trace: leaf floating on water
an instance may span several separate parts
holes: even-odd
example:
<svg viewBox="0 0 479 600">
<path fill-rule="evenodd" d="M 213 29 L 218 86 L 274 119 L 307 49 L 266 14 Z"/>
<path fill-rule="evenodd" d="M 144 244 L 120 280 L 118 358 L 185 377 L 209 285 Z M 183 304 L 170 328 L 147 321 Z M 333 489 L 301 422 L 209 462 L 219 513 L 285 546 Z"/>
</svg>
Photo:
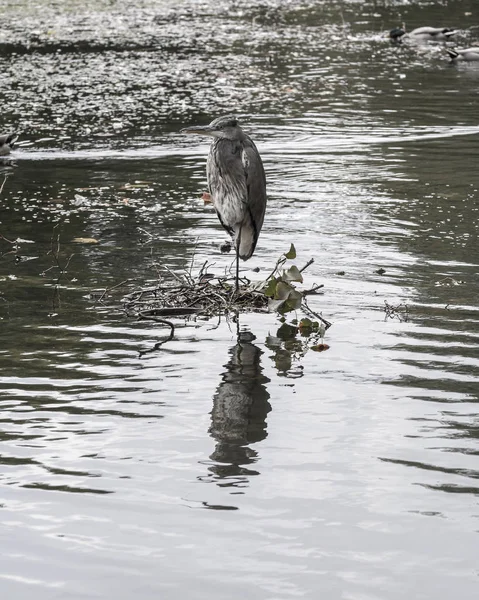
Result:
<svg viewBox="0 0 479 600">
<path fill-rule="evenodd" d="M 301 334 L 304 335 L 308 335 L 312 332 L 313 328 L 313 323 L 310 319 L 306 317 L 307 318 L 302 318 L 300 322 L 299 323 L 299 329 Z"/>
<path fill-rule="evenodd" d="M 288 259 L 295 259 L 296 257 L 296 252 L 295 247 L 293 243 L 291 243 L 290 249 L 286 254 L 285 252 L 285 257 Z"/>
<path fill-rule="evenodd" d="M 331 347 L 327 344 L 319 344 L 317 345 L 311 346 L 311 350 L 315 351 L 316 352 L 321 352 L 329 349 Z"/>
<path fill-rule="evenodd" d="M 100 242 L 94 238 L 78 237 L 77 238 L 73 238 L 72 242 L 86 244 L 96 244 Z"/>
</svg>

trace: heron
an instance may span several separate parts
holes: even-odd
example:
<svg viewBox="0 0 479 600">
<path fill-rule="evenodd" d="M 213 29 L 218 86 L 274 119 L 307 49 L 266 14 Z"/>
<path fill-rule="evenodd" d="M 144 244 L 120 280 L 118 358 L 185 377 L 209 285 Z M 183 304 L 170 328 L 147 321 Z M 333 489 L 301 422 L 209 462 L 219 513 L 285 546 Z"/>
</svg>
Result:
<svg viewBox="0 0 479 600">
<path fill-rule="evenodd" d="M 213 138 L 208 155 L 206 169 L 209 190 L 216 213 L 222 226 L 232 238 L 236 254 L 236 294 L 239 289 L 239 259 L 248 260 L 254 252 L 263 223 L 267 201 L 266 190 L 266 179 L 262 160 L 253 141 L 241 128 L 236 117 L 228 115 L 217 118 L 205 126 L 192 126 L 181 130 L 182 133 L 205 135 Z"/>
<path fill-rule="evenodd" d="M 8 155 L 13 148 L 14 144 L 18 137 L 16 134 L 5 134 L 0 136 L 0 156 L 4 156 Z"/>
</svg>

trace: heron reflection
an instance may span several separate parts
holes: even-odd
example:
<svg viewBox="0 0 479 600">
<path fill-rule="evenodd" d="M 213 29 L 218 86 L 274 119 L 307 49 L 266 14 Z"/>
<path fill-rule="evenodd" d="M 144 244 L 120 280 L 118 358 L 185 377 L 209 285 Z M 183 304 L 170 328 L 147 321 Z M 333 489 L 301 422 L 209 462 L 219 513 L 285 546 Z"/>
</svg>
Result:
<svg viewBox="0 0 479 600">
<path fill-rule="evenodd" d="M 261 361 L 262 351 L 252 343 L 253 335 L 249 333 L 244 333 L 239 336 L 237 344 L 229 350 L 230 357 L 225 367 L 222 379 L 213 398 L 213 408 L 211 414 L 211 425 L 208 431 L 217 443 L 214 451 L 210 458 L 216 463 L 208 468 L 217 479 L 227 480 L 220 485 L 231 486 L 242 486 L 249 475 L 258 475 L 257 471 L 248 467 L 257 461 L 257 452 L 250 445 L 263 440 L 267 435 L 266 416 L 272 410 L 269 401 L 270 396 L 265 385 L 270 381 L 262 372 Z"/>
</svg>

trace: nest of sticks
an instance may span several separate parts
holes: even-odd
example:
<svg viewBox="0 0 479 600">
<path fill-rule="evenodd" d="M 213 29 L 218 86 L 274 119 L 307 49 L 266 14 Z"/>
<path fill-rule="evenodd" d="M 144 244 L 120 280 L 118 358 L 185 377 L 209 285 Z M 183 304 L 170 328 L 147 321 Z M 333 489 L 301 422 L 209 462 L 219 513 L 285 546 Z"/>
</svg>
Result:
<svg viewBox="0 0 479 600">
<path fill-rule="evenodd" d="M 140 352 L 140 355 L 156 350 L 174 337 L 175 327 L 170 318 L 177 319 L 201 318 L 206 319 L 224 316 L 236 319 L 239 313 L 250 312 L 271 313 L 271 296 L 265 293 L 268 283 L 285 260 L 284 256 L 277 263 L 275 268 L 266 280 L 253 284 L 247 277 L 240 277 L 238 289 L 236 289 L 236 278 L 229 275 L 218 276 L 208 272 L 208 260 L 204 263 L 197 275 L 193 276 L 191 271 L 179 274 L 164 266 L 159 269 L 158 281 L 153 285 L 138 287 L 122 297 L 122 309 L 127 316 L 139 320 L 149 320 L 170 328 L 169 336 L 156 344 L 152 349 Z M 322 284 L 301 292 L 301 309 L 310 316 L 322 321 L 327 329 L 331 324 L 308 307 L 306 295 L 321 293 Z M 92 294 L 97 304 L 104 305 L 104 300 L 112 295 L 113 290 L 118 290 L 131 281 L 124 281 L 112 287 Z M 311 259 L 300 271 L 304 271 L 314 260 Z"/>
<path fill-rule="evenodd" d="M 127 316 L 143 319 L 158 320 L 157 317 L 178 317 L 197 316 L 205 318 L 209 318 L 234 312 L 268 312 L 268 299 L 263 292 L 250 287 L 250 281 L 245 278 L 240 278 L 238 291 L 236 291 L 235 278 L 226 276 L 217 276 L 207 272 L 208 265 L 206 261 L 198 274 L 195 278 L 189 273 L 177 274 L 165 267 L 168 276 L 161 279 L 156 285 L 137 289 L 125 296 L 123 306 Z"/>
</svg>

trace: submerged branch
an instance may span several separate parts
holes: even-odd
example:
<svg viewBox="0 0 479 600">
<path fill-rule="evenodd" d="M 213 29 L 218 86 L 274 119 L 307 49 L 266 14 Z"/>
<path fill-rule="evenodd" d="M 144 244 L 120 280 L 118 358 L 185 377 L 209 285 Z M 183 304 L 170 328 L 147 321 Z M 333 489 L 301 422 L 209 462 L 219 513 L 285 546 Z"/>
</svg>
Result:
<svg viewBox="0 0 479 600">
<path fill-rule="evenodd" d="M 152 348 L 145 350 L 139 352 L 139 358 L 149 353 L 156 351 L 161 348 L 162 345 L 169 341 L 173 339 L 175 330 L 173 323 L 164 319 L 159 318 L 147 312 L 145 312 L 138 315 L 139 320 L 152 320 L 156 322 L 170 327 L 170 332 L 169 336 L 165 339 L 156 343 Z"/>
</svg>

